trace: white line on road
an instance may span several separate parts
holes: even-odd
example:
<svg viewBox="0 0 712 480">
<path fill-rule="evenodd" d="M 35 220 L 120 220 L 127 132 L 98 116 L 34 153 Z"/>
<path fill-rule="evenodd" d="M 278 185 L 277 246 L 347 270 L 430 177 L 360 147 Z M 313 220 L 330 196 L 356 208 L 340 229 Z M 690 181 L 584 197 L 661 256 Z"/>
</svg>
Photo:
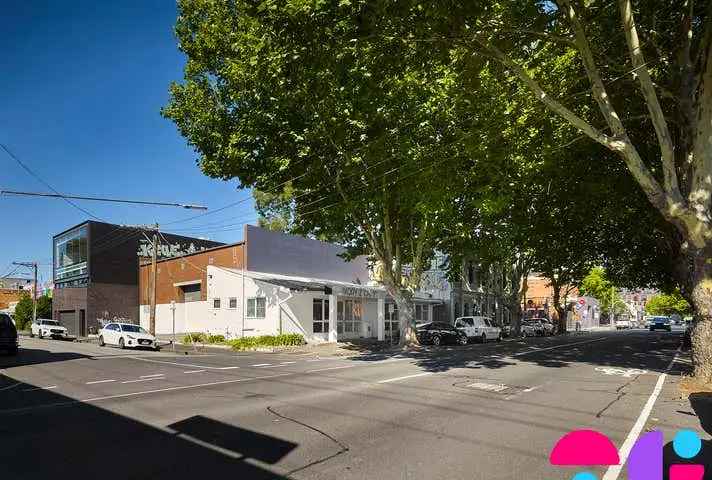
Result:
<svg viewBox="0 0 712 480">
<path fill-rule="evenodd" d="M 284 362 L 280 362 L 280 365 L 285 365 L 294 364 L 297 362 L 291 361 L 286 361 Z"/>
<path fill-rule="evenodd" d="M 533 350 L 529 350 L 527 351 L 514 353 L 508 356 L 515 357 L 523 355 L 556 349 L 565 347 L 585 344 L 592 343 L 605 340 L 609 337 L 604 337 L 596 339 L 578 342 L 569 343 L 565 344 L 557 345 L 551 347 L 541 348 L 537 348 Z"/>
<path fill-rule="evenodd" d="M 238 369 L 241 367 L 237 366 L 229 366 L 225 367 L 215 367 L 215 369 L 220 370 L 227 370 Z"/>
<path fill-rule="evenodd" d="M 136 360 L 148 362 L 180 366 L 184 367 L 188 367 L 208 369 L 219 369 L 222 367 L 217 367 L 211 366 L 201 365 L 182 363 L 176 362 L 162 361 L 150 359 L 137 357 L 133 356 L 134 357 L 126 357 Z"/>
<path fill-rule="evenodd" d="M 207 371 L 203 369 L 200 370 L 192 370 L 182 372 L 185 374 L 201 373 Z"/>
<path fill-rule="evenodd" d="M 114 382 L 117 380 L 111 379 L 105 379 L 107 380 L 102 380 L 92 381 L 86 382 L 87 385 L 96 384 L 107 383 Z"/>
<path fill-rule="evenodd" d="M 433 374 L 433 372 L 422 372 L 424 373 L 415 374 L 404 376 L 387 379 L 378 381 L 379 384 L 388 383 L 397 381 L 407 379 L 424 376 Z"/>
<path fill-rule="evenodd" d="M 157 377 L 153 377 L 151 378 L 143 378 L 135 380 L 124 381 L 120 382 L 123 384 L 134 383 L 143 382 L 161 379 L 162 378 Z"/>
<path fill-rule="evenodd" d="M 147 378 L 160 377 L 165 375 L 163 374 L 153 374 L 149 375 L 143 375 L 139 377 L 141 378 Z"/>
<path fill-rule="evenodd" d="M 644 427 L 657 399 L 661 392 L 668 372 L 669 372 L 676 360 L 678 355 L 681 350 L 680 346 L 663 373 L 660 374 L 653 390 L 642 410 L 636 422 L 619 450 L 620 461 L 619 465 L 613 465 L 608 468 L 601 480 L 616 480 L 619 476 L 621 471 L 627 460 L 631 450 L 641 432 Z"/>
<path fill-rule="evenodd" d="M 351 368 L 359 366 L 360 365 L 344 365 L 346 366 L 341 366 L 324 368 L 311 370 L 306 371 L 306 373 L 311 373 L 324 371 L 342 369 L 347 368 Z"/>
<path fill-rule="evenodd" d="M 57 387 L 57 385 L 53 385 L 53 386 L 42 387 L 38 387 L 34 388 L 23 389 L 24 392 L 28 392 L 40 390 L 47 390 L 56 389 Z"/>
<path fill-rule="evenodd" d="M 272 364 L 268 363 L 263 363 L 259 364 L 255 364 L 251 365 L 253 367 L 260 367 L 269 366 Z"/>
</svg>

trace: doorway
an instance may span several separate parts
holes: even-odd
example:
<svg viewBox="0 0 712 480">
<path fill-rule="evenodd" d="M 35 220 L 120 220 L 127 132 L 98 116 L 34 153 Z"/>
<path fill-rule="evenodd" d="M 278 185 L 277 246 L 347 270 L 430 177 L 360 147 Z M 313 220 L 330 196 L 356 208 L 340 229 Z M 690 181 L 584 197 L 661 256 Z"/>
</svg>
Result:
<svg viewBox="0 0 712 480">
<path fill-rule="evenodd" d="M 384 317 L 385 323 L 385 340 L 391 343 L 397 343 L 400 339 L 400 328 L 398 316 L 398 309 L 396 303 L 385 303 L 385 313 Z"/>
</svg>

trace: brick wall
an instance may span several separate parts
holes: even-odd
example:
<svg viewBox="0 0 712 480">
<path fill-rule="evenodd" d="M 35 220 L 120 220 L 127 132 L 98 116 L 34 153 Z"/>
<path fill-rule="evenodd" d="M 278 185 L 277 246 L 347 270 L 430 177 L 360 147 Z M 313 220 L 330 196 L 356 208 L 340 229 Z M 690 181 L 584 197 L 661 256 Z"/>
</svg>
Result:
<svg viewBox="0 0 712 480">
<path fill-rule="evenodd" d="M 20 298 L 21 292 L 16 289 L 0 289 L 0 309 L 5 309 L 9 307 L 9 302 L 17 302 Z"/>
<path fill-rule="evenodd" d="M 177 302 L 183 301 L 181 288 L 173 284 L 201 280 L 201 300 L 207 300 L 207 266 L 212 265 L 229 268 L 243 269 L 243 244 L 237 244 L 218 248 L 166 261 L 158 262 L 157 275 L 157 285 L 156 300 L 157 304 L 166 304 L 173 300 Z M 140 265 L 139 286 L 140 305 L 146 305 L 150 303 L 150 284 L 151 264 Z"/>
</svg>

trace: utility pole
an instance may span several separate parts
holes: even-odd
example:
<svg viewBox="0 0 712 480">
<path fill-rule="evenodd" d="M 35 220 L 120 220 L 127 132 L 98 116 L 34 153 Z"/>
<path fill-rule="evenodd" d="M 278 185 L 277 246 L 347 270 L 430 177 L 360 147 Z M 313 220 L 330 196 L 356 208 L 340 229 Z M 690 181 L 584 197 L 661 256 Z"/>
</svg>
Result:
<svg viewBox="0 0 712 480">
<path fill-rule="evenodd" d="M 158 239 L 158 232 L 159 226 L 156 222 L 154 229 L 152 240 L 153 251 L 152 252 L 152 270 L 151 287 L 150 291 L 151 295 L 150 302 L 150 319 L 149 328 L 151 335 L 155 335 L 156 331 L 156 309 L 157 287 L 157 261 Z"/>
<path fill-rule="evenodd" d="M 23 266 L 29 268 L 33 269 L 33 324 L 37 318 L 37 291 L 38 269 L 38 262 L 13 262 L 13 265 Z"/>
</svg>

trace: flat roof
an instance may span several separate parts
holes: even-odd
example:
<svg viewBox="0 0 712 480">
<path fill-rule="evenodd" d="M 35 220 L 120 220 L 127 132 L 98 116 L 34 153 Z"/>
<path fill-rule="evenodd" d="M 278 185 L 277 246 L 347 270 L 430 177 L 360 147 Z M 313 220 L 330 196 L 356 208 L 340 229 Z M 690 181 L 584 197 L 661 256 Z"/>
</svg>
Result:
<svg viewBox="0 0 712 480">
<path fill-rule="evenodd" d="M 165 262 L 178 260 L 183 258 L 192 256 L 221 249 L 234 247 L 237 246 L 242 245 L 246 242 L 242 241 L 236 243 L 220 245 L 193 252 L 178 256 L 162 259 L 157 260 L 157 264 Z M 139 265 L 141 266 L 146 266 L 151 264 L 151 261 L 147 261 Z"/>
</svg>

